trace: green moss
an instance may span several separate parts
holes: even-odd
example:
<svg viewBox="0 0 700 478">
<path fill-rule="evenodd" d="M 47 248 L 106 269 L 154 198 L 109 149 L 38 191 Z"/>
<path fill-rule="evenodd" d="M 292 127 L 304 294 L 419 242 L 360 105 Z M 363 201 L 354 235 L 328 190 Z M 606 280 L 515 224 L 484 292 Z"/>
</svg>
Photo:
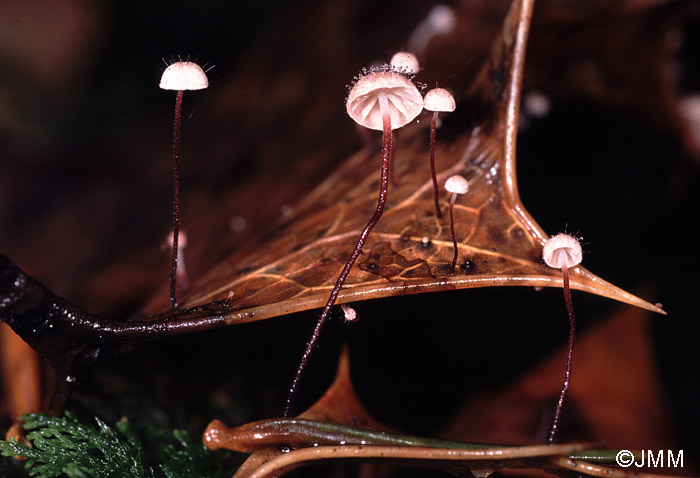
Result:
<svg viewBox="0 0 700 478">
<path fill-rule="evenodd" d="M 121 419 L 113 428 L 96 418 L 96 426 L 83 425 L 72 413 L 66 412 L 65 417 L 59 418 L 41 414 L 28 414 L 23 417 L 24 425 L 31 447 L 14 439 L 8 442 L 0 442 L 0 453 L 6 457 L 19 456 L 26 459 L 25 467 L 30 476 L 43 478 L 60 477 L 76 478 L 109 477 L 141 478 L 210 477 L 230 476 L 233 472 L 222 468 L 227 455 L 209 451 L 200 443 L 193 442 L 185 431 L 179 430 L 168 433 L 151 429 L 141 435 L 137 434 L 126 419 Z"/>
</svg>

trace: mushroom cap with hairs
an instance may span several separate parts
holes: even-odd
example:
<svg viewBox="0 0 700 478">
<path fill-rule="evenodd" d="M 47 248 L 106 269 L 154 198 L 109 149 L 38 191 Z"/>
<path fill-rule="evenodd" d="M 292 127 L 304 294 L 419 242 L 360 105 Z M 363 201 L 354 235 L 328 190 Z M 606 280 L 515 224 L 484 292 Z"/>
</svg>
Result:
<svg viewBox="0 0 700 478">
<path fill-rule="evenodd" d="M 408 74 L 415 74 L 419 72 L 420 66 L 418 59 L 413 53 L 402 51 L 394 54 L 390 61 L 391 68 L 401 73 Z"/>
<path fill-rule="evenodd" d="M 429 111 L 438 112 L 451 112 L 455 110 L 456 106 L 455 100 L 451 93 L 445 89 L 441 88 L 434 88 L 427 92 L 424 99 L 424 108 Z"/>
<path fill-rule="evenodd" d="M 543 248 L 543 261 L 550 267 L 560 269 L 565 265 L 567 268 L 575 266 L 581 263 L 582 259 L 582 249 L 578 240 L 567 234 L 562 233 L 548 239 Z"/>
<path fill-rule="evenodd" d="M 412 81 L 402 74 L 388 69 L 371 71 L 360 78 L 351 89 L 346 102 L 346 108 L 350 117 L 359 124 L 373 130 L 383 130 L 382 114 L 380 110 L 379 95 L 382 92 L 386 94 L 389 106 L 392 130 L 402 127 L 417 117 L 423 109 L 423 100 L 422 96 Z"/>
<path fill-rule="evenodd" d="M 468 191 L 469 187 L 468 181 L 464 177 L 460 175 L 453 175 L 448 178 L 445 182 L 444 186 L 447 191 L 451 193 L 464 194 Z"/>
<path fill-rule="evenodd" d="M 345 104 L 348 114 L 357 123 L 367 128 L 380 131 L 383 129 L 382 116 L 379 106 L 379 96 L 381 92 L 385 93 L 389 104 L 389 113 L 391 117 L 391 129 L 401 128 L 415 119 L 423 109 L 423 98 L 413 82 L 400 73 L 388 69 L 372 71 L 362 76 L 352 88 Z"/>
<path fill-rule="evenodd" d="M 208 87 L 208 79 L 202 68 L 194 62 L 185 61 L 181 61 L 169 65 L 163 73 L 159 85 L 161 89 L 178 91 L 193 90 L 200 90 Z"/>
</svg>

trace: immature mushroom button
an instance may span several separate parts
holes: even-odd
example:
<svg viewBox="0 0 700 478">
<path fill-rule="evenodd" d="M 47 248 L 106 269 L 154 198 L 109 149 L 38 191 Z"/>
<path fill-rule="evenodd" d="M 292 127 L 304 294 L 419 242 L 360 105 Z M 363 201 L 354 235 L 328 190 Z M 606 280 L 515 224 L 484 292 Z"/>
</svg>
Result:
<svg viewBox="0 0 700 478">
<path fill-rule="evenodd" d="M 424 99 L 424 106 L 426 110 L 436 112 L 451 112 L 455 110 L 456 104 L 453 95 L 448 90 L 441 88 L 434 88 L 427 92 Z"/>
<path fill-rule="evenodd" d="M 468 182 L 463 176 L 459 175 L 453 175 L 448 178 L 445 183 L 445 188 L 448 192 L 459 195 L 464 194 L 468 191 Z"/>
<path fill-rule="evenodd" d="M 455 110 L 456 106 L 454 98 L 446 89 L 440 88 L 434 88 L 426 93 L 424 100 L 424 108 L 429 111 L 433 112 L 430 131 L 430 153 L 429 158 L 434 194 L 434 199 L 436 211 L 438 218 L 442 217 L 439 205 L 439 196 L 437 178 L 435 163 L 435 141 L 438 116 L 440 112 L 451 112 Z"/>
<path fill-rule="evenodd" d="M 403 51 L 394 54 L 390 61 L 390 65 L 393 70 L 409 75 L 418 73 L 420 70 L 420 65 L 416 56 L 412 53 Z"/>
<path fill-rule="evenodd" d="M 357 322 L 359 318 L 357 313 L 355 309 L 351 307 L 347 304 L 341 304 L 341 308 L 344 314 L 345 323 L 346 322 Z"/>
</svg>

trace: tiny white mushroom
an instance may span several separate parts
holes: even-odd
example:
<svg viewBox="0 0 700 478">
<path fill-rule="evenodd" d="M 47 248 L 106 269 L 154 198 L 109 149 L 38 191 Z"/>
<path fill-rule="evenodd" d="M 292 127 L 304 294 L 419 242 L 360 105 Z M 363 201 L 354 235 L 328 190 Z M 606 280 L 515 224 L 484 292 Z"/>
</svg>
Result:
<svg viewBox="0 0 700 478">
<path fill-rule="evenodd" d="M 395 71 L 388 65 L 366 71 L 352 87 L 346 100 L 346 109 L 349 116 L 357 123 L 367 128 L 383 131 L 379 196 L 375 212 L 363 230 L 352 252 L 346 262 L 330 293 L 326 304 L 307 343 L 300 362 L 288 391 L 283 412 L 284 417 L 291 416 L 292 408 L 301 378 L 308 364 L 310 357 L 318 342 L 322 330 L 352 267 L 361 253 L 368 236 L 381 217 L 385 208 L 388 191 L 390 163 L 392 144 L 392 130 L 402 127 L 415 119 L 423 109 L 423 98 L 417 88 L 407 76 Z"/>
<path fill-rule="evenodd" d="M 161 89 L 178 91 L 207 89 L 208 85 L 208 78 L 202 68 L 197 63 L 186 61 L 180 61 L 172 64 L 167 67 L 162 74 L 159 86 Z"/>
<path fill-rule="evenodd" d="M 434 88 L 427 92 L 424 99 L 424 106 L 426 110 L 436 112 L 451 112 L 455 110 L 456 104 L 453 95 L 447 90 L 443 88 Z"/>
<path fill-rule="evenodd" d="M 179 172 L 181 107 L 184 90 L 200 90 L 208 87 L 208 79 L 202 68 L 194 62 L 184 61 L 179 61 L 168 66 L 163 73 L 159 85 L 161 89 L 177 91 L 176 97 L 173 140 L 173 223 L 171 268 L 170 281 L 170 299 L 174 308 L 178 307 L 176 296 L 177 273 L 178 267 L 178 246 L 180 222 L 180 195 Z"/>
<path fill-rule="evenodd" d="M 358 315 L 355 309 L 346 304 L 341 304 L 341 308 L 344 314 L 344 318 L 345 322 L 357 322 L 359 319 Z"/>
<path fill-rule="evenodd" d="M 370 129 L 383 131 L 390 138 L 391 130 L 400 128 L 412 121 L 419 115 L 423 107 L 423 98 L 413 82 L 405 76 L 386 67 L 370 71 L 364 75 L 355 83 L 348 96 L 346 103 L 346 109 L 349 116 L 360 125 Z M 387 142 L 386 136 L 383 142 Z"/>
<path fill-rule="evenodd" d="M 448 178 L 445 182 L 445 188 L 448 192 L 453 193 L 453 199 L 457 195 L 464 194 L 468 191 L 469 185 L 468 181 L 464 177 L 460 175 L 453 175 Z"/>
<path fill-rule="evenodd" d="M 395 70 L 401 73 L 410 74 L 417 74 L 420 70 L 420 65 L 416 56 L 412 53 L 403 51 L 394 54 L 390 61 L 390 66 Z"/>
<path fill-rule="evenodd" d="M 451 265 L 451 274 L 454 275 L 456 270 L 456 265 L 458 258 L 458 246 L 455 232 L 454 221 L 454 205 L 458 195 L 467 194 L 469 187 L 469 183 L 462 175 L 453 175 L 446 180 L 444 185 L 446 190 L 452 194 L 449 205 L 449 215 L 451 236 L 453 243 L 453 259 Z"/>
<path fill-rule="evenodd" d="M 561 269 L 565 303 L 567 309 L 569 321 L 569 331 L 567 355 L 567 361 L 564 380 L 553 418 L 548 440 L 550 444 L 556 442 L 559 421 L 563 405 L 571 380 L 571 371 L 573 359 L 573 351 L 576 327 L 575 318 L 571 297 L 569 282 L 569 274 L 568 269 L 581 263 L 583 254 L 579 241 L 575 237 L 562 233 L 548 239 L 543 246 L 543 259 L 546 265 L 552 268 Z"/>
<path fill-rule="evenodd" d="M 435 141 L 438 116 L 440 112 L 451 112 L 455 110 L 456 106 L 454 98 L 448 90 L 441 88 L 434 88 L 426 93 L 424 100 L 424 108 L 429 111 L 433 112 L 430 131 L 430 153 L 429 157 L 432 180 L 433 184 L 435 208 L 438 218 L 442 217 L 439 202 L 439 195 L 436 170 L 435 165 Z"/>
<path fill-rule="evenodd" d="M 547 240 L 543 248 L 543 260 L 549 267 L 559 269 L 567 269 L 575 266 L 581 263 L 583 255 L 581 246 L 579 242 L 576 238 L 566 234 L 561 233 Z"/>
</svg>

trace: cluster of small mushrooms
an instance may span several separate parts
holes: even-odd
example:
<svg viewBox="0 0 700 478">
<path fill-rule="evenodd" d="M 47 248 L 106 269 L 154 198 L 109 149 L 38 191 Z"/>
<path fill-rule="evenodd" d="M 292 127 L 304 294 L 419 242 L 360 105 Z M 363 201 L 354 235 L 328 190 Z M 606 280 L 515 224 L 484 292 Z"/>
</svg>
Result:
<svg viewBox="0 0 700 478">
<path fill-rule="evenodd" d="M 392 57 L 390 63 L 365 70 L 352 86 L 346 100 L 346 109 L 349 116 L 359 125 L 372 130 L 383 131 L 382 143 L 379 196 L 375 211 L 361 233 L 332 290 L 307 344 L 287 395 L 283 413 L 285 417 L 291 416 L 293 403 L 302 377 L 325 324 L 351 269 L 358 258 L 369 235 L 382 216 L 386 203 L 390 181 L 392 154 L 392 132 L 412 122 L 424 110 L 432 112 L 429 158 L 436 214 L 441 219 L 440 196 L 435 165 L 435 139 L 439 112 L 453 112 L 457 106 L 453 97 L 445 88 L 433 88 L 423 96 L 412 80 L 420 68 L 417 56 L 408 52 L 399 52 Z M 176 289 L 186 284 L 182 254 L 179 208 L 180 121 L 183 91 L 207 88 L 208 82 L 205 71 L 193 61 L 179 61 L 168 66 L 161 77 L 160 88 L 177 91 L 175 111 L 173 149 L 173 234 L 170 243 L 172 248 L 170 296 L 173 307 L 177 309 Z M 577 239 L 561 233 L 545 243 L 543 259 L 548 266 L 561 269 L 570 326 L 569 353 L 565 378 L 550 434 L 550 443 L 555 440 L 559 417 L 570 379 L 575 321 L 569 291 L 568 269 L 581 262 L 581 248 Z M 458 257 L 458 245 L 455 233 L 453 209 L 458 195 L 466 194 L 469 189 L 469 182 L 461 175 L 453 175 L 444 182 L 445 191 L 452 193 L 449 203 L 449 222 L 454 251 L 450 271 L 454 276 Z"/>
<path fill-rule="evenodd" d="M 393 56 L 390 63 L 364 71 L 351 88 L 346 101 L 347 114 L 357 123 L 369 129 L 383 131 L 382 144 L 379 197 L 375 212 L 361 233 L 355 247 L 340 274 L 307 344 L 289 390 L 284 409 L 284 417 L 291 416 L 293 402 L 302 376 L 340 291 L 353 265 L 358 258 L 369 235 L 383 214 L 388 194 L 392 155 L 392 131 L 402 127 L 413 121 L 424 109 L 433 112 L 430 131 L 430 166 L 433 186 L 436 215 L 441 218 L 437 177 L 435 166 L 435 137 L 439 112 L 452 112 L 457 107 L 454 98 L 446 89 L 436 88 L 428 91 L 424 98 L 412 80 L 412 76 L 419 71 L 419 64 L 415 55 L 407 52 L 399 52 Z M 550 443 L 555 442 L 559 418 L 570 380 L 575 322 L 568 284 L 568 268 L 581 262 L 581 250 L 578 240 L 564 233 L 549 239 L 544 247 L 544 260 L 548 266 L 561 269 L 570 326 L 569 349 L 565 378 L 555 413 L 549 439 Z M 458 195 L 467 194 L 469 187 L 468 181 L 461 175 L 452 175 L 445 183 L 445 189 L 452 194 L 449 204 L 450 229 L 454 252 L 450 270 L 454 275 L 458 258 L 458 246 L 455 233 L 453 209 Z"/>
</svg>

